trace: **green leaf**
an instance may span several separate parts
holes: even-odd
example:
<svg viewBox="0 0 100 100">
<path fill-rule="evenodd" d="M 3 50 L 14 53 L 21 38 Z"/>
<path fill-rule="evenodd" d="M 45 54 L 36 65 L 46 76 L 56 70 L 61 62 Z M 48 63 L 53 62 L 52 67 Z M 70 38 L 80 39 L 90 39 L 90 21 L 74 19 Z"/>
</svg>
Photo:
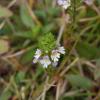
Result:
<svg viewBox="0 0 100 100">
<path fill-rule="evenodd" d="M 99 6 L 100 4 L 100 0 L 96 0 L 98 4 Z"/>
<path fill-rule="evenodd" d="M 48 12 L 49 16 L 53 16 L 54 17 L 59 15 L 61 11 L 61 9 L 57 8 L 53 8 L 55 7 L 51 8 L 51 6 L 49 9 L 48 7 Z"/>
<path fill-rule="evenodd" d="M 16 32 L 16 34 L 14 34 L 15 36 L 25 38 L 33 39 L 33 35 L 32 31 L 19 31 L 21 32 Z"/>
<path fill-rule="evenodd" d="M 48 23 L 50 24 L 46 24 L 42 29 L 42 32 L 45 33 L 51 32 L 51 31 L 55 29 L 55 24 L 53 23 Z"/>
<path fill-rule="evenodd" d="M 48 19 L 46 19 L 47 17 L 45 10 L 36 10 L 34 11 L 36 16 L 41 19 L 45 21 L 46 20 Z"/>
<path fill-rule="evenodd" d="M 99 49 L 92 46 L 87 43 L 83 42 L 81 42 L 77 44 L 76 48 L 79 55 L 79 56 L 87 59 L 91 59 L 100 58 L 100 53 L 99 52 L 100 50 Z"/>
<path fill-rule="evenodd" d="M 8 9 L 7 8 L 0 5 L 0 18 L 7 17 L 8 17 L 12 16 L 12 12 Z"/>
<path fill-rule="evenodd" d="M 21 71 L 17 73 L 15 77 L 16 83 L 20 83 L 23 79 L 24 81 L 25 76 L 25 72 L 23 71 Z"/>
<path fill-rule="evenodd" d="M 11 92 L 10 91 L 7 91 L 3 92 L 0 96 L 0 100 L 9 100 L 9 99 L 11 96 Z"/>
<path fill-rule="evenodd" d="M 21 61 L 22 63 L 26 63 L 31 62 L 32 64 L 33 57 L 35 52 L 34 48 L 30 48 L 27 52 L 26 51 L 22 57 L 21 56 Z"/>
<path fill-rule="evenodd" d="M 33 28 L 31 29 L 33 30 L 25 31 L 20 31 L 15 33 L 14 35 L 20 37 L 24 38 L 33 39 L 37 37 L 40 31 L 40 27 L 36 26 Z"/>
<path fill-rule="evenodd" d="M 33 28 L 34 27 L 34 23 L 32 18 L 29 13 L 28 9 L 25 5 L 21 5 L 20 8 L 20 14 L 23 24 L 27 27 Z"/>
<path fill-rule="evenodd" d="M 88 89 L 92 87 L 93 85 L 92 81 L 85 77 L 83 77 L 79 75 L 75 75 L 69 74 L 71 75 L 67 75 L 67 77 L 66 77 L 72 86 L 73 87 L 79 88 Z"/>
</svg>

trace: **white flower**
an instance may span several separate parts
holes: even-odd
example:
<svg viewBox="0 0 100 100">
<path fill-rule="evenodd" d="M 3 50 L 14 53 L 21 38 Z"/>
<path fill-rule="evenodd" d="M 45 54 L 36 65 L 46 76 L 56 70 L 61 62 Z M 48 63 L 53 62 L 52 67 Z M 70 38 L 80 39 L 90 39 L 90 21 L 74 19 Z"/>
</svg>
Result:
<svg viewBox="0 0 100 100">
<path fill-rule="evenodd" d="M 47 68 L 51 63 L 51 62 L 48 56 L 43 56 L 43 57 L 40 61 L 40 63 L 44 66 L 42 67 Z"/>
<path fill-rule="evenodd" d="M 41 50 L 37 49 L 34 57 L 37 59 L 41 56 L 42 53 Z"/>
<path fill-rule="evenodd" d="M 66 9 L 71 5 L 71 1 L 69 0 L 57 0 L 58 5 L 62 6 L 65 10 Z"/>
<path fill-rule="evenodd" d="M 60 57 L 60 52 L 59 54 L 58 50 L 52 50 L 51 57 L 51 58 L 54 62 L 58 62 Z"/>
<path fill-rule="evenodd" d="M 84 2 L 88 5 L 92 5 L 94 0 L 84 0 Z"/>
<path fill-rule="evenodd" d="M 63 46 L 62 47 L 58 47 L 58 49 L 54 50 L 52 50 L 51 54 L 51 58 L 54 62 L 58 62 L 60 57 L 60 54 L 65 54 L 65 50 Z"/>
<path fill-rule="evenodd" d="M 33 58 L 33 63 L 37 63 L 37 62 L 40 57 L 42 53 L 41 50 L 37 49 L 35 53 L 34 60 Z"/>
<path fill-rule="evenodd" d="M 58 52 L 62 54 L 65 54 L 65 49 L 62 45 L 62 47 L 58 47 Z"/>
</svg>

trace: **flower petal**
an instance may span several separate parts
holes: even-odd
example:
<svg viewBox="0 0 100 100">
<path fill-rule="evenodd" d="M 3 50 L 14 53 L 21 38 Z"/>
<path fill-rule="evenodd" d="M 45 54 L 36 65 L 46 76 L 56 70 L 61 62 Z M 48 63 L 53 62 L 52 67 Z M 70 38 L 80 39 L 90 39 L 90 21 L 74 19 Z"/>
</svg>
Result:
<svg viewBox="0 0 100 100">
<path fill-rule="evenodd" d="M 44 56 L 40 61 L 40 63 L 44 66 L 42 67 L 47 68 L 51 63 L 51 62 L 48 56 Z"/>
<path fill-rule="evenodd" d="M 55 62 L 59 61 L 60 55 L 60 53 L 56 50 L 52 50 L 51 59 Z"/>
<path fill-rule="evenodd" d="M 62 47 L 58 47 L 58 52 L 62 54 L 65 54 L 65 49 L 62 45 Z"/>
</svg>

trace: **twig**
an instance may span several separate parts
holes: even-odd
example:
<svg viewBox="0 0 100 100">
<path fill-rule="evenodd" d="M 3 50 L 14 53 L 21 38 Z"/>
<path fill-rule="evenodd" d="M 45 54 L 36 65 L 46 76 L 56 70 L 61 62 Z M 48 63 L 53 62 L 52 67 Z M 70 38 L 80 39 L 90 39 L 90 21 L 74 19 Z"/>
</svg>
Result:
<svg viewBox="0 0 100 100">
<path fill-rule="evenodd" d="M 46 89 L 47 92 L 51 87 L 54 86 L 55 83 L 56 83 L 57 80 L 49 80 L 48 84 L 50 82 L 50 85 L 48 85 L 48 87 Z M 35 100 L 40 100 L 42 96 L 42 93 L 40 93 L 40 95 L 38 96 L 38 98 L 36 99 L 37 95 L 38 95 L 38 91 L 32 93 L 34 94 L 35 97 L 33 97 L 33 100 L 35 99 Z M 42 92 L 43 87 L 42 89 L 39 89 L 40 92 Z M 44 86 L 44 84 L 43 85 Z M 51 81 L 51 82 L 50 81 Z"/>
<path fill-rule="evenodd" d="M 43 91 L 41 100 L 45 100 L 46 94 L 46 90 L 48 89 L 46 89 L 48 85 L 48 83 L 49 77 L 47 76 L 46 82 L 44 86 L 44 91 Z"/>
<path fill-rule="evenodd" d="M 7 8 L 9 8 L 13 6 L 16 2 L 16 0 L 12 0 L 8 5 Z M 4 20 L 0 25 L 0 31 L 4 26 L 6 21 Z"/>
<path fill-rule="evenodd" d="M 56 100 L 59 100 L 60 94 L 61 85 L 61 81 L 59 81 L 57 85 L 56 94 Z"/>
<path fill-rule="evenodd" d="M 100 11 L 96 6 L 94 3 L 91 7 L 92 7 L 92 9 L 96 11 L 96 12 L 100 17 Z"/>
<path fill-rule="evenodd" d="M 9 8 L 13 6 L 16 2 L 16 0 L 12 0 L 8 5 L 7 8 Z"/>
<path fill-rule="evenodd" d="M 32 85 L 31 88 L 31 92 L 30 92 L 28 100 L 32 100 L 32 94 L 35 87 L 35 85 Z"/>
<path fill-rule="evenodd" d="M 25 3 L 30 15 L 34 21 L 35 21 L 37 25 L 42 26 L 42 25 L 39 20 L 38 20 L 36 16 L 32 10 L 29 6 L 27 2 L 25 2 Z"/>
<path fill-rule="evenodd" d="M 95 20 L 100 19 L 100 16 L 94 16 L 96 17 L 84 18 L 79 20 L 79 22 L 82 22 L 91 21 Z"/>
<path fill-rule="evenodd" d="M 2 60 L 4 58 L 11 58 L 16 57 L 23 54 L 24 53 L 32 48 L 34 46 L 24 49 L 20 50 L 20 51 L 13 54 L 9 55 L 2 56 Z"/>
<path fill-rule="evenodd" d="M 82 63 L 87 65 L 94 69 L 97 67 L 89 61 L 88 61 L 81 59 L 81 61 Z"/>
<path fill-rule="evenodd" d="M 62 14 L 63 12 L 63 17 L 62 15 L 63 19 L 62 18 L 63 22 L 61 26 L 58 34 L 57 41 L 56 42 L 58 46 L 60 45 L 60 41 L 63 34 L 63 33 L 65 26 L 66 23 L 65 18 L 65 11 L 63 9 Z"/>
<path fill-rule="evenodd" d="M 59 31 L 59 34 L 57 40 L 57 45 L 60 45 L 60 41 L 65 27 L 65 23 L 64 22 Z"/>
<path fill-rule="evenodd" d="M 3 23 L 0 24 L 0 30 L 4 27 L 5 23 L 5 20 L 1 22 Z"/>
<path fill-rule="evenodd" d="M 65 95 L 66 97 L 69 96 L 73 96 L 81 92 L 82 90 L 83 92 L 83 89 L 79 89 L 81 90 L 72 91 L 65 93 L 64 97 Z"/>
<path fill-rule="evenodd" d="M 63 76 L 70 68 L 74 66 L 79 59 L 80 58 L 76 58 L 73 62 L 64 69 L 60 74 L 60 76 Z"/>
<path fill-rule="evenodd" d="M 78 61 L 77 64 L 81 75 L 84 76 L 84 71 L 83 73 L 82 65 L 80 61 Z M 74 48 L 74 53 L 76 57 L 80 57 L 79 56 L 76 50 Z"/>
</svg>

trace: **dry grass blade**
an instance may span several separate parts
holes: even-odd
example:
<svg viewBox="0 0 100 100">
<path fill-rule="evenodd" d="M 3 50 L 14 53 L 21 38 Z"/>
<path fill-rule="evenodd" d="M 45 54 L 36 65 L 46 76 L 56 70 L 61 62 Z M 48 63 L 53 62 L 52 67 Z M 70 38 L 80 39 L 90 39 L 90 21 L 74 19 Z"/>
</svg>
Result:
<svg viewBox="0 0 100 100">
<path fill-rule="evenodd" d="M 60 76 L 62 76 L 72 67 L 79 61 L 79 58 L 76 58 L 73 62 L 64 69 L 60 74 Z"/>
<path fill-rule="evenodd" d="M 12 16 L 13 14 L 10 10 L 0 5 L 0 18 L 6 18 Z"/>
</svg>

